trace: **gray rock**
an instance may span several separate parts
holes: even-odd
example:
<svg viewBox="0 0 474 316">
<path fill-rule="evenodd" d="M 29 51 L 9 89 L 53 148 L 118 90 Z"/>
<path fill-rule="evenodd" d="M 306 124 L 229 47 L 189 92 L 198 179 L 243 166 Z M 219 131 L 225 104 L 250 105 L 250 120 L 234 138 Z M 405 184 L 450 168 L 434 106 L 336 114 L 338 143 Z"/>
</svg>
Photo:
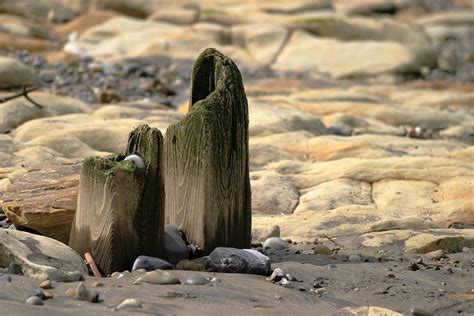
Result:
<svg viewBox="0 0 474 316">
<path fill-rule="evenodd" d="M 359 255 L 353 254 L 349 256 L 348 259 L 349 261 L 354 262 L 359 262 L 361 261 L 361 257 Z"/>
<path fill-rule="evenodd" d="M 158 258 L 148 256 L 144 256 L 142 255 L 138 257 L 137 258 L 134 263 L 132 268 L 132 272 L 133 272 L 139 269 L 144 269 L 147 271 L 152 271 L 158 269 L 165 270 L 169 270 L 173 269 L 173 265 L 166 261 Z"/>
<path fill-rule="evenodd" d="M 90 294 L 90 302 L 94 303 L 98 303 L 100 302 L 99 293 L 97 292 L 93 292 L 91 296 Z"/>
<path fill-rule="evenodd" d="M 21 266 L 16 263 L 10 263 L 10 265 L 8 267 L 8 272 L 6 273 L 16 275 L 22 274 L 22 270 Z"/>
<path fill-rule="evenodd" d="M 89 301 L 90 299 L 90 294 L 83 282 L 80 282 L 76 288 L 75 294 L 75 298 L 79 300 L 85 301 Z"/>
<path fill-rule="evenodd" d="M 192 285 L 204 285 L 208 283 L 208 280 L 205 278 L 201 276 L 197 275 L 191 275 L 186 279 L 185 284 Z"/>
<path fill-rule="evenodd" d="M 328 264 L 324 266 L 324 267 L 328 269 L 332 269 L 337 268 L 337 265 L 333 264 Z"/>
<path fill-rule="evenodd" d="M 26 304 L 35 305 L 43 305 L 42 299 L 37 296 L 32 296 L 28 298 L 25 302 Z"/>
<path fill-rule="evenodd" d="M 11 277 L 8 275 L 0 275 L 0 282 L 11 282 Z"/>
<path fill-rule="evenodd" d="M 126 309 L 137 308 L 141 308 L 142 306 L 142 305 L 138 300 L 133 298 L 128 298 L 130 299 L 126 299 L 116 307 L 117 310 Z"/>
<path fill-rule="evenodd" d="M 280 250 L 284 250 L 288 248 L 289 246 L 287 242 L 282 239 L 278 237 L 273 237 L 269 238 L 264 242 L 263 247 L 264 251 L 270 250 L 271 251 Z"/>
<path fill-rule="evenodd" d="M 285 272 L 280 268 L 276 268 L 273 272 L 271 276 L 271 281 L 275 282 L 279 282 L 284 276 L 285 278 Z"/>
<path fill-rule="evenodd" d="M 13 261 L 20 265 L 25 276 L 43 280 L 47 279 L 66 282 L 77 281 L 83 279 L 83 275 L 87 275 L 88 271 L 82 259 L 76 252 L 66 245 L 54 239 L 25 232 L 13 230 L 6 230 L 0 229 L 0 266 L 7 266 Z"/>
<path fill-rule="evenodd" d="M 271 267 L 271 262 L 268 257 L 255 250 L 249 249 L 241 249 L 222 247 L 218 247 L 212 251 L 208 258 L 208 269 L 212 271 L 234 273 L 243 273 L 264 275 L 268 275 Z"/>
<path fill-rule="evenodd" d="M 144 274 L 143 276 L 138 278 L 134 283 L 134 284 L 138 284 L 142 282 L 144 282 L 152 284 L 162 284 L 160 285 L 169 284 L 181 284 L 181 281 L 175 276 L 169 272 L 167 271 L 161 270 L 157 270 L 151 271 Z"/>
<path fill-rule="evenodd" d="M 185 242 L 182 237 L 182 233 L 180 231 L 176 226 L 168 224 L 169 225 L 165 225 L 165 251 L 167 259 L 170 263 L 175 264 L 184 259 L 189 259 L 189 251 L 187 246 Z"/>
<path fill-rule="evenodd" d="M 46 298 L 44 291 L 41 289 L 37 290 L 33 293 L 33 296 L 37 296 L 38 297 L 42 300 L 45 300 Z"/>
<path fill-rule="evenodd" d="M 322 244 L 319 244 L 315 246 L 313 252 L 315 254 L 319 254 L 330 255 L 334 253 L 326 246 Z"/>
</svg>

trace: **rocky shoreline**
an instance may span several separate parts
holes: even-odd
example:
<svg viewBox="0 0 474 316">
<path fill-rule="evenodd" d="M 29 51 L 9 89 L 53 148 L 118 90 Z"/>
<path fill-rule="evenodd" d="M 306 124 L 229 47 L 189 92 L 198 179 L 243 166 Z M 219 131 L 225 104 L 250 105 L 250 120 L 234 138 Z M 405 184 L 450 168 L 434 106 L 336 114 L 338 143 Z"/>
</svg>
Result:
<svg viewBox="0 0 474 316">
<path fill-rule="evenodd" d="M 106 314 L 253 314 L 338 315 L 467 315 L 474 312 L 474 221 L 473 194 L 474 172 L 472 162 L 474 139 L 474 52 L 470 44 L 474 22 L 472 2 L 463 0 L 411 1 L 332 0 L 296 1 L 209 1 L 183 4 L 159 1 L 38 1 L 33 5 L 10 2 L 0 3 L 0 100 L 20 94 L 0 104 L 0 308 L 7 315 Z M 178 256 L 159 265 L 155 259 L 142 258 L 128 271 L 118 271 L 105 278 L 94 278 L 80 257 L 66 246 L 76 206 L 81 162 L 92 155 L 101 157 L 124 151 L 129 131 L 144 123 L 165 133 L 168 126 L 181 120 L 187 112 L 192 64 L 200 52 L 206 47 L 216 47 L 235 61 L 242 73 L 249 109 L 250 182 L 252 189 L 252 250 L 220 250 L 219 257 L 197 258 L 195 245 L 188 245 L 180 234 L 167 243 L 168 252 Z M 231 253 L 248 263 L 219 269 L 220 257 Z M 40 88 L 24 94 L 24 86 Z M 42 283 L 49 278 L 52 288 Z M 158 284 L 165 279 L 175 284 Z"/>
</svg>

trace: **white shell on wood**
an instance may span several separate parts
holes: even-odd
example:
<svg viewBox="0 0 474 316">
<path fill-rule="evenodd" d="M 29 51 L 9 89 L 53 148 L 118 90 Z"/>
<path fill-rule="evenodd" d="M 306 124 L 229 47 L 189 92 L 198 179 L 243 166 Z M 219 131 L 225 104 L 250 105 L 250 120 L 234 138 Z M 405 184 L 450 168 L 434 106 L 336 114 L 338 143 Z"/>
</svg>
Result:
<svg viewBox="0 0 474 316">
<path fill-rule="evenodd" d="M 140 156 L 133 154 L 128 156 L 123 160 L 125 161 L 129 160 L 133 161 L 138 168 L 142 170 L 145 170 L 145 164 L 143 160 Z"/>
</svg>

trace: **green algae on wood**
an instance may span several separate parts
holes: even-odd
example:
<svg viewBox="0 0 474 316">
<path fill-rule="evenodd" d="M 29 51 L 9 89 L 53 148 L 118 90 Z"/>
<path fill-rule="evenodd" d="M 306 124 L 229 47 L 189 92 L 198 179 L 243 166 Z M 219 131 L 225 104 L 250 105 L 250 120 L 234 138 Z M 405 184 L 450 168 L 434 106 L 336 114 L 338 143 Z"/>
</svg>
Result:
<svg viewBox="0 0 474 316">
<path fill-rule="evenodd" d="M 248 152 L 248 106 L 240 72 L 233 61 L 215 49 L 209 47 L 198 57 L 193 68 L 189 112 L 183 120 L 168 127 L 164 142 L 165 186 L 166 195 L 165 222 L 176 226 L 183 230 L 190 241 L 197 244 L 207 253 L 219 246 L 224 246 L 242 248 L 250 246 L 251 236 L 251 195 L 249 177 Z"/>
<path fill-rule="evenodd" d="M 130 133 L 126 153 L 113 155 L 105 158 L 91 157 L 84 161 L 79 188 L 78 207 L 73 221 L 69 245 L 81 255 L 87 252 L 91 253 L 100 269 L 106 274 L 116 271 L 130 270 L 137 256 L 144 255 L 163 257 L 164 241 L 164 197 L 163 178 L 161 168 L 161 160 L 163 141 L 162 135 L 158 129 L 151 128 L 146 125 L 141 125 Z M 145 170 L 138 168 L 133 161 L 124 161 L 125 156 L 136 153 L 143 159 L 146 166 Z"/>
</svg>

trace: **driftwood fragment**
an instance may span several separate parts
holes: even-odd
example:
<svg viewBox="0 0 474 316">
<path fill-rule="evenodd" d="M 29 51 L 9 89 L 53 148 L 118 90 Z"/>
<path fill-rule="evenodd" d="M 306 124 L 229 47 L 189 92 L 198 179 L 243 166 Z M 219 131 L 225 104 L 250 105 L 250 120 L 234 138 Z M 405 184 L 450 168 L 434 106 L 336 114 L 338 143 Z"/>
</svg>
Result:
<svg viewBox="0 0 474 316">
<path fill-rule="evenodd" d="M 159 130 L 142 125 L 130 133 L 126 155 L 114 155 L 106 158 L 92 157 L 87 159 L 84 163 L 81 175 L 77 210 L 73 221 L 69 245 L 79 253 L 89 252 L 94 257 L 99 268 L 106 274 L 116 271 L 121 271 L 131 269 L 134 260 L 140 255 L 147 255 L 157 257 L 163 256 L 164 204 L 164 193 L 161 166 L 162 136 Z M 127 155 L 135 154 L 142 158 L 145 164 L 145 168 L 141 168 L 133 160 L 124 160 Z"/>
<path fill-rule="evenodd" d="M 90 269 L 95 277 L 102 277 L 102 276 L 90 253 L 86 252 L 84 255 L 85 260 Z"/>
<path fill-rule="evenodd" d="M 193 68 L 190 104 L 187 116 L 180 122 L 169 126 L 164 141 L 165 155 L 164 159 L 165 165 L 166 213 L 164 222 L 175 225 L 184 231 L 189 241 L 198 244 L 208 255 L 215 247 L 222 246 L 243 248 L 251 245 L 251 198 L 248 161 L 248 106 L 240 72 L 234 62 L 215 49 L 210 48 L 205 50 L 198 58 Z"/>
</svg>

